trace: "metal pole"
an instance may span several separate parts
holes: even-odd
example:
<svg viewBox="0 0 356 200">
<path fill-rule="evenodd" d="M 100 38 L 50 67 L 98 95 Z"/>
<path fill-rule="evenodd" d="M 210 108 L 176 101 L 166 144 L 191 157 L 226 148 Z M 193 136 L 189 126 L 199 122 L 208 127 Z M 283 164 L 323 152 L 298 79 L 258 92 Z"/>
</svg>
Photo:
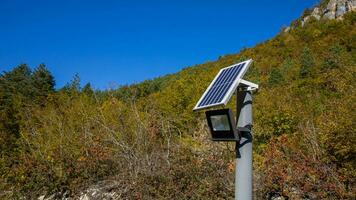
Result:
<svg viewBox="0 0 356 200">
<path fill-rule="evenodd" d="M 244 131 L 240 132 L 241 136 L 240 143 L 236 143 L 236 158 L 235 181 L 235 199 L 240 200 L 252 200 L 252 135 L 251 131 L 252 123 L 252 96 L 251 91 L 247 91 L 240 88 L 241 89 L 236 91 L 237 95 L 237 127 L 241 127 L 248 128 Z"/>
</svg>

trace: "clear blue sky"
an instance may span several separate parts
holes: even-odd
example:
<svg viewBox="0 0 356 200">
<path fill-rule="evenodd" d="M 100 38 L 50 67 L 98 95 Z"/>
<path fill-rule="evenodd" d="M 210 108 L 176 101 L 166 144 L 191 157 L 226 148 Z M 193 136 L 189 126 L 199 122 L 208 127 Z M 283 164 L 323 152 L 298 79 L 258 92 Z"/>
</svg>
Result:
<svg viewBox="0 0 356 200">
<path fill-rule="evenodd" d="M 239 0 L 231 1 L 217 0 L 213 1 L 189 0 L 164 0 L 160 1 L 152 0 L 141 1 L 131 0 L 120 1 L 58 0 L 46 0 L 42 1 L 30 0 L 0 0 L 0 71 L 7 71 L 21 63 L 26 63 L 33 68 L 44 62 L 56 78 L 57 88 L 61 87 L 72 78 L 75 73 L 79 73 L 82 83 L 90 82 L 96 88 L 104 89 L 112 85 L 130 84 L 169 73 L 174 73 L 185 67 L 217 59 L 221 55 L 235 53 L 244 47 L 250 47 L 273 36 L 280 31 L 282 26 L 289 25 L 292 20 L 298 18 L 304 9 L 316 4 L 318 0 Z"/>
</svg>

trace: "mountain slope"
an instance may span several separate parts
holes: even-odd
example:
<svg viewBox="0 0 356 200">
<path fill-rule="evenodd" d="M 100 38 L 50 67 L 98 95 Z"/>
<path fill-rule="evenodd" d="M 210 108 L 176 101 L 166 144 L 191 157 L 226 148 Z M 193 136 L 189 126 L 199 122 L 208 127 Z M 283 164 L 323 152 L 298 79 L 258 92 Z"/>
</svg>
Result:
<svg viewBox="0 0 356 200">
<path fill-rule="evenodd" d="M 248 58 L 253 58 L 254 62 L 247 75 L 246 79 L 260 84 L 260 89 L 254 96 L 254 146 L 255 154 L 254 163 L 256 184 L 255 188 L 259 198 L 264 198 L 269 195 L 283 195 L 290 198 L 353 198 L 355 193 L 355 185 L 354 181 L 355 173 L 356 138 L 355 129 L 355 87 L 356 39 L 355 12 L 343 13 L 342 17 L 331 20 L 327 17 L 314 18 L 305 16 L 288 31 L 283 31 L 274 38 L 257 45 L 253 48 L 245 49 L 238 54 L 222 56 L 219 60 L 187 68 L 167 79 L 163 87 L 159 87 L 154 92 L 136 100 L 141 109 L 146 111 L 155 110 L 167 120 L 186 137 L 192 138 L 193 145 L 199 145 L 202 141 L 196 139 L 200 135 L 209 136 L 205 126 L 205 119 L 203 113 L 193 113 L 192 109 L 199 98 L 215 75 L 221 68 Z M 327 8 L 334 4 L 334 0 L 328 3 L 324 2 L 324 14 L 329 16 Z M 233 98 L 229 106 L 233 109 L 235 100 Z"/>
<path fill-rule="evenodd" d="M 102 199 L 106 198 L 129 199 L 233 199 L 234 159 L 233 144 L 211 143 L 203 112 L 192 113 L 193 107 L 217 72 L 223 67 L 250 58 L 254 61 L 245 78 L 260 85 L 260 90 L 254 94 L 253 112 L 254 116 L 254 187 L 255 199 L 271 199 L 275 197 L 294 199 L 355 199 L 356 190 L 355 181 L 356 140 L 355 125 L 356 25 L 356 12 L 350 12 L 343 15 L 342 20 L 316 19 L 310 18 L 302 24 L 296 24 L 288 31 L 282 31 L 275 37 L 252 48 L 244 49 L 237 54 L 221 56 L 218 60 L 186 68 L 177 73 L 111 91 L 94 92 L 89 89 L 80 90 L 76 82 L 59 91 L 41 94 L 40 103 L 32 100 L 34 94 L 26 92 L 14 92 L 9 96 L 11 107 L 4 112 L 0 108 L 0 116 L 16 116 L 10 121 L 18 127 L 12 147 L 1 147 L 0 170 L 0 197 L 4 199 L 26 197 L 30 199 L 47 197 L 51 199 L 72 198 L 83 198 Z M 6 79 L 11 73 L 0 77 L 0 95 L 4 95 L 1 91 L 15 91 L 17 78 Z M 6 118 L 2 118 L 0 126 L 1 142 L 7 133 Z M 31 72 L 22 66 L 25 75 L 26 85 L 31 88 Z M 236 100 L 232 99 L 228 106 L 233 108 Z M 330 3 L 323 0 L 321 7 Z M 18 69 L 15 77 L 21 77 Z"/>
<path fill-rule="evenodd" d="M 275 190 L 289 197 L 293 191 L 292 185 L 297 185 L 300 193 L 306 192 L 307 196 L 315 190 L 317 194 L 310 194 L 310 197 L 321 198 L 320 194 L 328 196 L 337 196 L 341 194 L 327 188 L 335 187 L 338 192 L 343 191 L 352 196 L 355 188 L 353 183 L 356 150 L 355 117 L 355 72 L 356 68 L 355 40 L 356 36 L 355 13 L 344 15 L 344 21 L 323 19 L 319 20 L 310 20 L 302 26 L 296 27 L 286 33 L 282 32 L 274 38 L 252 48 L 243 50 L 239 54 L 225 56 L 216 61 L 185 69 L 174 76 L 178 77 L 161 90 L 140 101 L 143 107 L 154 106 L 167 118 L 171 118 L 175 125 L 183 132 L 194 136 L 204 121 L 204 115 L 192 113 L 192 109 L 198 99 L 219 69 L 247 58 L 252 58 L 254 63 L 247 75 L 247 79 L 260 84 L 260 90 L 254 96 L 254 105 L 255 167 L 264 177 L 261 181 L 265 184 L 258 187 L 259 192 Z M 335 176 L 340 181 L 341 177 L 348 177 L 349 183 L 345 185 L 335 184 Z M 337 174 L 328 180 L 322 180 L 330 174 Z M 310 183 L 307 177 L 314 177 L 314 182 Z M 288 151 L 281 154 L 275 155 L 280 151 Z M 306 178 L 296 178 L 302 175 Z M 209 135 L 206 131 L 202 134 Z M 304 190 L 299 188 L 309 188 Z"/>
</svg>

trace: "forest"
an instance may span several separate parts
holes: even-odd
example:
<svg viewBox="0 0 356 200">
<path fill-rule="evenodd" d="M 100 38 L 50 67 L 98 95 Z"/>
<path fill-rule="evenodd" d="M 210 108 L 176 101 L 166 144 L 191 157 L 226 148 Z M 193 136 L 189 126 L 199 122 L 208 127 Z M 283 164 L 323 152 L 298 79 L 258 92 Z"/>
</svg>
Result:
<svg viewBox="0 0 356 200">
<path fill-rule="evenodd" d="M 282 31 L 273 38 L 250 48 L 246 48 L 235 54 L 221 56 L 216 60 L 185 68 L 179 72 L 110 90 L 93 90 L 89 82 L 82 87 L 78 74 L 63 88 L 55 89 L 55 79 L 44 64 L 32 68 L 24 63 L 9 70 L 0 74 L 0 199 L 37 199 L 38 195 L 60 193 L 74 198 L 84 187 L 105 180 L 115 181 L 114 191 L 123 199 L 232 199 L 234 195 L 234 144 L 211 142 L 204 112 L 192 112 L 193 107 L 218 71 L 222 68 L 250 58 L 254 61 L 244 79 L 260 84 L 260 88 L 253 96 L 253 109 L 254 191 L 255 199 L 269 199 L 275 196 L 282 196 L 286 199 L 355 199 L 356 133 L 355 91 L 356 81 L 356 13 L 352 12 L 345 15 L 343 20 L 311 20 L 302 27 L 299 20 L 293 21 L 294 27 L 289 32 Z M 227 106 L 233 108 L 235 99 Z"/>
</svg>

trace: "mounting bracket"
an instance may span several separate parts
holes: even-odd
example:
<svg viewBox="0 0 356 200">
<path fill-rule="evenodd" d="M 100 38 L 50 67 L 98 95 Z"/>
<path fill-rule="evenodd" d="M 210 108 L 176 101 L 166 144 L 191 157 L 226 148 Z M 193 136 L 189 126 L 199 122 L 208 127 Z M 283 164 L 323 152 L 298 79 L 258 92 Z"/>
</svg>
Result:
<svg viewBox="0 0 356 200">
<path fill-rule="evenodd" d="M 241 86 L 243 86 L 246 91 L 252 91 L 257 90 L 259 86 L 256 84 L 246 80 L 242 79 L 240 81 Z"/>
</svg>

